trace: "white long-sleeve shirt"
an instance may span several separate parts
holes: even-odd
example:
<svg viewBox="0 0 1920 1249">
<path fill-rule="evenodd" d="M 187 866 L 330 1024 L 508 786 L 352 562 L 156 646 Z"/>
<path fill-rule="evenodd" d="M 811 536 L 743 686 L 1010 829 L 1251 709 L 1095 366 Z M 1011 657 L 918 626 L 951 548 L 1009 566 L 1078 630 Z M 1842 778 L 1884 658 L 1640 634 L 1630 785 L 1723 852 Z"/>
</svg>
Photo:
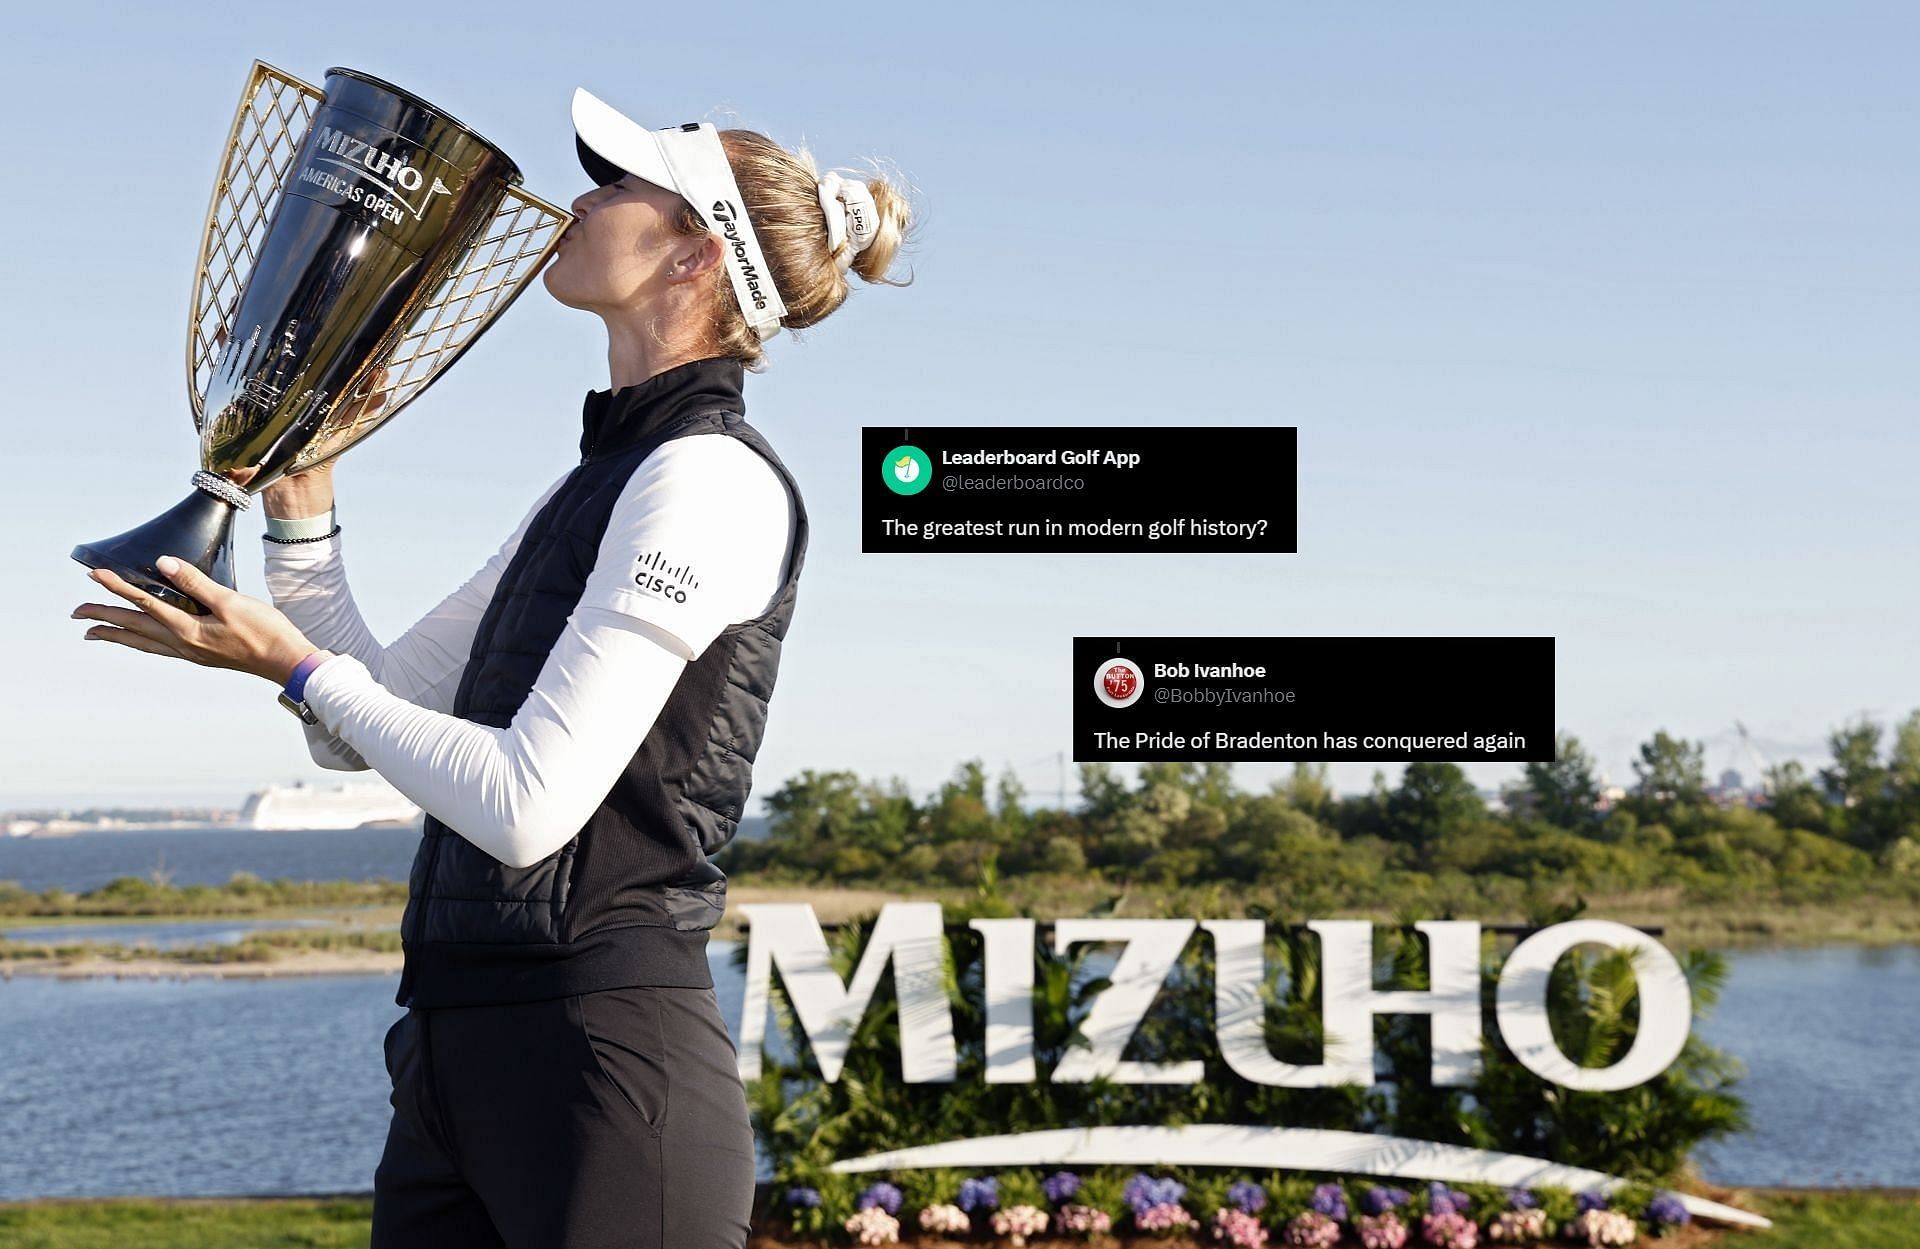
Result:
<svg viewBox="0 0 1920 1249">
<path fill-rule="evenodd" d="M 366 624 L 348 588 L 341 537 L 292 545 L 264 540 L 267 588 L 275 604 L 316 646 L 337 652 L 309 674 L 304 695 L 320 724 L 303 726 L 315 761 L 335 770 L 375 770 L 424 810 L 503 863 L 521 868 L 540 861 L 576 834 L 604 798 L 649 731 L 682 673 L 726 626 L 766 612 L 784 581 L 796 518 L 792 496 L 773 467 L 745 443 L 723 433 L 674 438 L 648 455 L 633 473 L 614 508 L 581 597 L 523 704 L 505 729 L 481 725 L 450 714 L 478 624 L 531 520 L 567 475 L 550 484 L 495 554 L 470 578 L 393 642 L 382 647 Z"/>
</svg>

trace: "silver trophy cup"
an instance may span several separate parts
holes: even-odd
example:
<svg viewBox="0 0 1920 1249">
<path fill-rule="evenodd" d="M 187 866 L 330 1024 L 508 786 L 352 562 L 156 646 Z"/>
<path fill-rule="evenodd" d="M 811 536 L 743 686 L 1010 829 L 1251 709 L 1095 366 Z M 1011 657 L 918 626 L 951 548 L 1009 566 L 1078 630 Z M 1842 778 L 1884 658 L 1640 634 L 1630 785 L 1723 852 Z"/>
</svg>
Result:
<svg viewBox="0 0 1920 1249">
<path fill-rule="evenodd" d="M 190 559 L 213 580 L 233 588 L 233 517 L 267 484 L 331 460 L 387 422 L 466 350 L 537 274 L 573 218 L 563 210 L 519 189 L 520 171 L 500 149 L 438 108 L 389 83 L 353 70 L 330 68 L 322 91 L 256 60 L 235 117 L 209 208 L 196 274 L 185 361 L 201 456 L 190 496 L 154 520 L 114 537 L 77 546 L 71 556 L 88 567 L 103 567 L 183 610 L 204 615 L 206 608 L 175 588 L 154 564 L 165 553 Z"/>
</svg>

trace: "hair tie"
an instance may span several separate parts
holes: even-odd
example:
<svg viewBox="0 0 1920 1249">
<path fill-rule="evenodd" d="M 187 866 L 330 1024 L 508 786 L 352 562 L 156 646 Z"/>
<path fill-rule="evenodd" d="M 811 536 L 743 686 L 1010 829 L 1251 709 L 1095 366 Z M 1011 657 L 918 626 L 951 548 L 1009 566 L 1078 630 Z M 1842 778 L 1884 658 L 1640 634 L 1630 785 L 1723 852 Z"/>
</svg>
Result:
<svg viewBox="0 0 1920 1249">
<path fill-rule="evenodd" d="M 863 181 L 842 178 L 838 172 L 829 172 L 819 180 L 817 189 L 827 228 L 829 250 L 842 274 L 851 268 L 854 256 L 872 243 L 879 231 L 880 217 L 872 192 Z"/>
</svg>

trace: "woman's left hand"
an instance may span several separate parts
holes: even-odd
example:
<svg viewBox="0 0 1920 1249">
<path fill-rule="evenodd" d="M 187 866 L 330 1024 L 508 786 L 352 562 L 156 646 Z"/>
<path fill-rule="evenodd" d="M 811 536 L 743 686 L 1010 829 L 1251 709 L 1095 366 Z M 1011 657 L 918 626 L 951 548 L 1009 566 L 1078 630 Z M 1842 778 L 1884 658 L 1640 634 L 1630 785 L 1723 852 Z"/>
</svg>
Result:
<svg viewBox="0 0 1920 1249">
<path fill-rule="evenodd" d="M 89 603 L 78 606 L 71 616 L 104 622 L 87 630 L 85 637 L 112 641 L 149 653 L 182 659 L 204 666 L 239 670 L 284 685 L 298 661 L 317 649 L 293 623 L 273 605 L 219 585 L 187 561 L 164 557 L 156 563 L 172 584 L 210 610 L 204 617 L 183 611 L 134 586 L 104 567 L 90 570 L 88 576 L 139 609 Z"/>
</svg>

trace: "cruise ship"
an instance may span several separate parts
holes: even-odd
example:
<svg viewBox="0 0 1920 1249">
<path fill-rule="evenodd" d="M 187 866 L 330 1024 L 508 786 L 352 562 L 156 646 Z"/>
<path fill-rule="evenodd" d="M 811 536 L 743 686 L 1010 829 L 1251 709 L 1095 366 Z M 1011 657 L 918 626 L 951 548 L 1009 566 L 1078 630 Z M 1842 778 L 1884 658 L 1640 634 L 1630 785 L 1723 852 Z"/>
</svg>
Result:
<svg viewBox="0 0 1920 1249">
<path fill-rule="evenodd" d="M 270 785 L 247 796 L 237 823 L 239 827 L 263 830 L 344 829 L 368 826 L 404 827 L 417 824 L 422 818 L 421 809 L 386 782 L 376 780 L 316 785 L 301 781 L 283 785 Z"/>
</svg>

